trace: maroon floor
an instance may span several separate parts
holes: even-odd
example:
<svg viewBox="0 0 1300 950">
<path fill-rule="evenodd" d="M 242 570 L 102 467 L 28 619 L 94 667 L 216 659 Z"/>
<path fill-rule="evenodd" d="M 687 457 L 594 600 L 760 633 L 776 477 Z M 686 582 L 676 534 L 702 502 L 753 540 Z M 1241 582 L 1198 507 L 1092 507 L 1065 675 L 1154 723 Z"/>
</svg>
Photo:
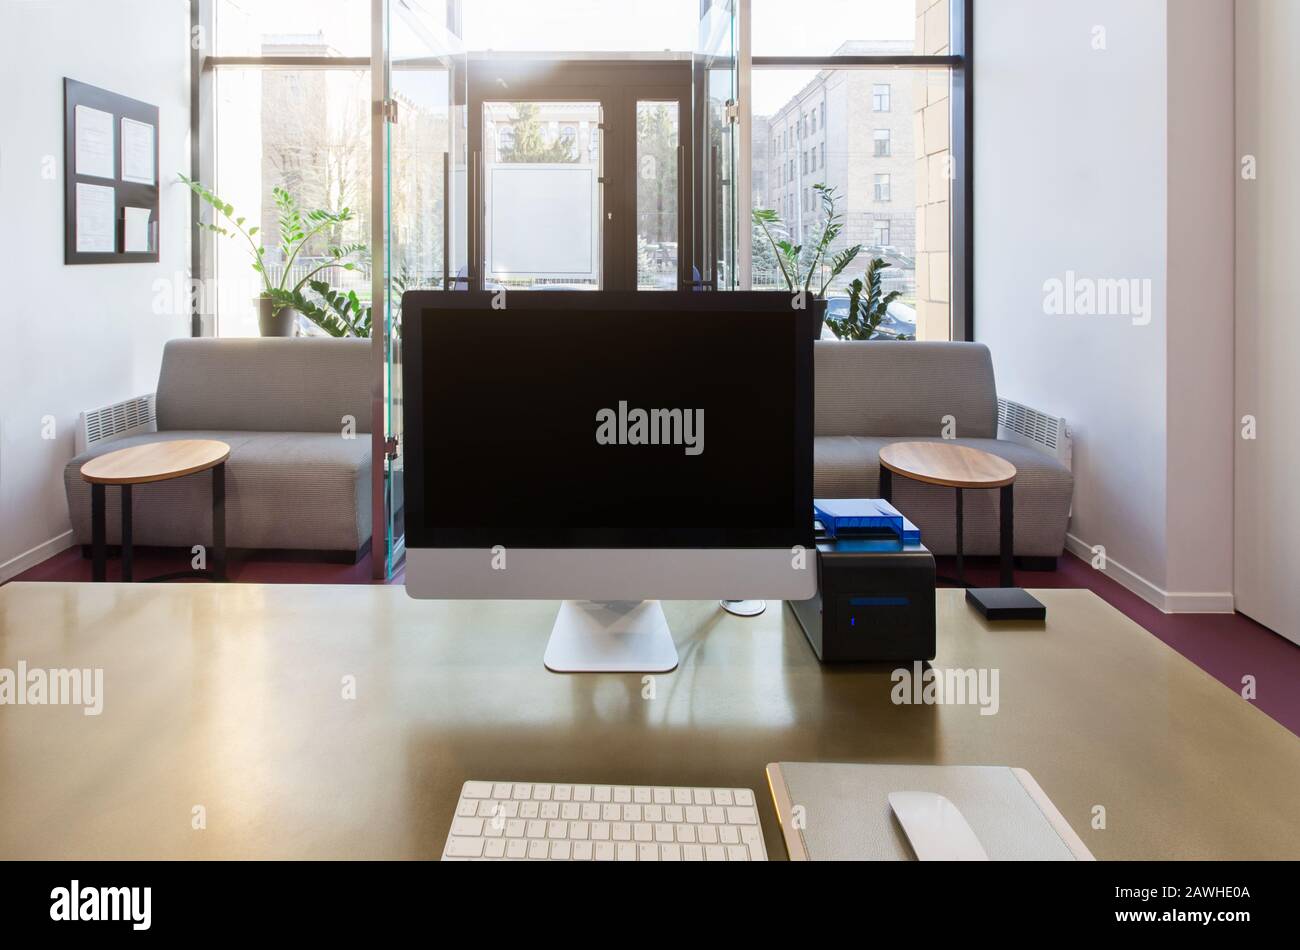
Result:
<svg viewBox="0 0 1300 950">
<path fill-rule="evenodd" d="M 1241 615 L 1164 614 L 1075 557 L 1068 555 L 1061 558 L 1056 572 L 1017 572 L 1017 583 L 1028 588 L 1088 588 L 1239 695 L 1244 675 L 1255 676 L 1257 692 L 1255 705 L 1299 736 L 1300 730 L 1300 647 Z M 353 565 L 257 558 L 235 554 L 228 570 L 229 580 L 248 583 L 357 584 L 372 583 L 370 556 Z M 25 581 L 90 581 L 91 565 L 75 547 L 53 557 L 13 579 Z M 145 549 L 136 552 L 136 578 L 187 569 L 189 559 L 178 553 Z M 966 581 L 972 585 L 997 586 L 997 561 L 992 558 L 967 558 Z M 950 558 L 939 558 L 939 573 L 952 575 L 954 567 Z M 117 563 L 109 562 L 110 579 L 116 577 Z M 394 582 L 403 580 L 400 571 Z"/>
</svg>

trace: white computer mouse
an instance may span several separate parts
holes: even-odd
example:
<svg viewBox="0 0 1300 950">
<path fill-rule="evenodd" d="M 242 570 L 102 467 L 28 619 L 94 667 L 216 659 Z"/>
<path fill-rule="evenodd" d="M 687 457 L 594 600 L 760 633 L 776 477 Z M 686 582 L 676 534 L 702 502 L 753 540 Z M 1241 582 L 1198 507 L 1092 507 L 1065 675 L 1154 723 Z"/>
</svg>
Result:
<svg viewBox="0 0 1300 950">
<path fill-rule="evenodd" d="M 962 814 L 950 800 L 938 793 L 919 791 L 898 791 L 889 793 L 888 800 L 919 860 L 986 861 L 990 859 Z"/>
</svg>

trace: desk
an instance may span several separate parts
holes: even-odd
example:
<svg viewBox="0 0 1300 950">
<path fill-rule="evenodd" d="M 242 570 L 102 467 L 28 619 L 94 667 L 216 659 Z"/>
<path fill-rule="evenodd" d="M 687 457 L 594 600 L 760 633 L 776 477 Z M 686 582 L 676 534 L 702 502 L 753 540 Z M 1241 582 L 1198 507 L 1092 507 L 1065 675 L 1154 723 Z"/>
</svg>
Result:
<svg viewBox="0 0 1300 950">
<path fill-rule="evenodd" d="M 732 618 L 711 601 L 664 604 L 682 659 L 677 671 L 654 678 L 654 699 L 645 699 L 640 675 L 548 674 L 541 659 L 557 606 L 554 602 L 434 602 L 409 600 L 401 588 L 372 586 L 176 585 L 13 583 L 0 588 L 0 668 L 104 668 L 104 709 L 97 718 L 70 706 L 0 706 L 0 858 L 434 858 L 440 854 L 461 783 L 475 779 L 753 787 L 759 793 L 763 831 L 773 858 L 785 853 L 762 769 L 777 760 L 1002 764 L 1027 767 L 1098 858 L 1296 858 L 1300 850 L 1300 740 L 1087 591 L 1034 590 L 1049 609 L 1047 625 L 988 626 L 953 589 L 938 591 L 938 657 L 942 666 L 1000 670 L 1000 711 L 983 717 L 976 706 L 894 706 L 889 668 L 821 668 L 792 615 L 775 603 L 759 618 Z M 1090 831 L 1091 809 L 1100 803 L 1107 811 L 1107 830 Z M 206 808 L 207 830 L 190 828 L 195 805 Z M 346 676 L 355 677 L 356 699 L 341 698 Z"/>
</svg>

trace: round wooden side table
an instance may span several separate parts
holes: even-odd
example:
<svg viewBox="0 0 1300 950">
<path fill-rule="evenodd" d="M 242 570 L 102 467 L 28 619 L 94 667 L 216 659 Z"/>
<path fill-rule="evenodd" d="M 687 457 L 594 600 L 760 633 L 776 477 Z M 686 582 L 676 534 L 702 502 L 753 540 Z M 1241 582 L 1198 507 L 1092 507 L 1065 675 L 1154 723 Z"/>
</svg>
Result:
<svg viewBox="0 0 1300 950">
<path fill-rule="evenodd" d="M 880 470 L 880 492 L 885 501 L 891 501 L 893 473 L 921 482 L 954 488 L 956 492 L 956 578 L 959 585 L 965 587 L 963 567 L 963 491 L 967 489 L 1000 489 L 1000 579 L 1002 588 L 1014 586 L 1013 565 L 1013 485 L 1017 472 L 1015 466 L 999 457 L 978 449 L 949 442 L 899 442 L 882 447 L 879 452 Z"/>
<path fill-rule="evenodd" d="M 121 497 L 121 581 L 132 581 L 132 489 L 134 485 L 165 481 L 208 470 L 212 472 L 213 561 L 209 576 L 215 580 L 224 580 L 226 555 L 225 536 L 225 463 L 231 451 L 228 444 L 214 440 L 172 440 L 137 445 L 114 451 L 87 461 L 81 468 L 81 477 L 92 486 L 92 507 L 93 580 L 106 580 L 106 547 L 105 498 L 107 485 L 119 486 Z M 160 580 L 179 575 L 168 575 L 153 580 Z"/>
</svg>

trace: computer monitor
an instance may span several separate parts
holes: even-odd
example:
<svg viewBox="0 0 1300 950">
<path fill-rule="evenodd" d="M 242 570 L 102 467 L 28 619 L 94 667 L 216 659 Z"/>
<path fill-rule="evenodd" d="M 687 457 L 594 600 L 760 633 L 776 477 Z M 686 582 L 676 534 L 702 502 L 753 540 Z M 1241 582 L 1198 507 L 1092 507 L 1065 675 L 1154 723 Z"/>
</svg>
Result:
<svg viewBox="0 0 1300 950">
<path fill-rule="evenodd" d="M 544 658 L 552 671 L 666 672 L 677 666 L 677 654 L 659 600 L 710 598 L 808 599 L 817 589 L 812 510 L 813 310 L 796 309 L 788 293 L 411 291 L 403 296 L 402 378 L 405 443 L 406 591 L 415 598 L 559 599 L 563 601 Z"/>
</svg>

